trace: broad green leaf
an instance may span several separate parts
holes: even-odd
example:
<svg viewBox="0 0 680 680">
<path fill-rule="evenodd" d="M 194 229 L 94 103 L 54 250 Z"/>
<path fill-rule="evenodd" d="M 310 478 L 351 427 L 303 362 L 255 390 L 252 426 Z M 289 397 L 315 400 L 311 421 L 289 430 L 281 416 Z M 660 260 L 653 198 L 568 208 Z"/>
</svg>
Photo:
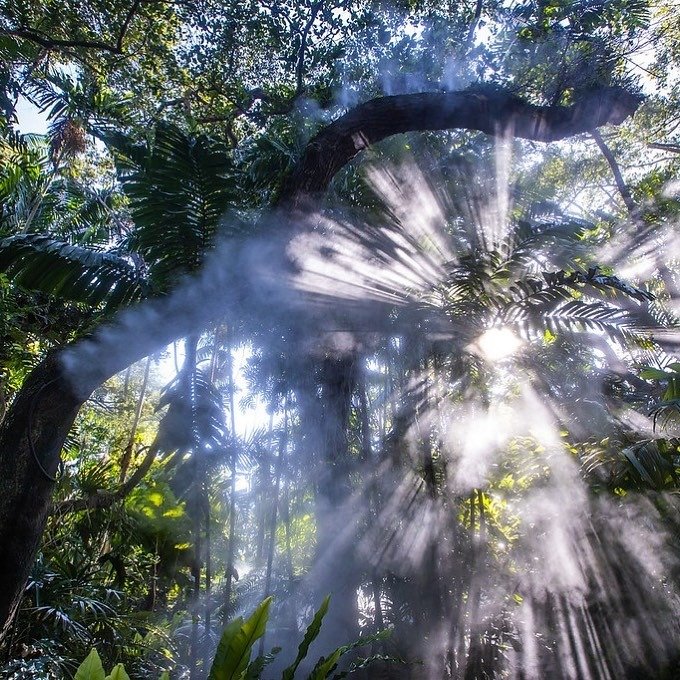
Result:
<svg viewBox="0 0 680 680">
<path fill-rule="evenodd" d="M 105 680 L 131 680 L 125 669 L 123 664 L 120 663 L 115 666 L 110 675 L 106 676 Z"/>
<path fill-rule="evenodd" d="M 319 609 L 315 614 L 313 619 L 306 631 L 303 639 L 298 648 L 298 653 L 296 658 L 292 665 L 287 668 L 283 671 L 282 680 L 292 680 L 297 669 L 302 660 L 306 657 L 311 644 L 319 634 L 323 619 L 328 610 L 330 599 L 330 595 L 325 597 Z"/>
<path fill-rule="evenodd" d="M 236 680 L 241 678 L 249 664 L 252 647 L 257 640 L 264 634 L 272 598 L 270 597 L 262 602 L 245 622 L 240 618 L 228 625 L 222 635 L 209 675 L 209 680 Z"/>
<path fill-rule="evenodd" d="M 680 397 L 680 381 L 675 377 L 666 376 L 669 378 L 667 388 L 664 393 L 662 397 L 663 401 L 671 401 Z"/>
<path fill-rule="evenodd" d="M 339 660 L 348 649 L 348 647 L 339 647 L 331 653 L 331 655 L 327 658 L 322 657 L 317 663 L 311 674 L 308 676 L 308 680 L 325 680 L 336 667 Z"/>
<path fill-rule="evenodd" d="M 228 623 L 223 632 L 220 639 L 211 668 L 209 679 L 213 680 L 213 673 L 217 671 L 217 666 L 225 663 L 229 650 L 229 646 L 240 631 L 244 623 L 243 617 L 239 617 Z"/>
<path fill-rule="evenodd" d="M 170 676 L 168 671 L 164 671 L 161 675 L 159 679 L 160 680 L 170 680 Z"/>
<path fill-rule="evenodd" d="M 665 371 L 653 368 L 645 368 L 640 371 L 640 377 L 644 379 L 663 380 L 667 380 L 669 377 L 668 373 Z"/>
<path fill-rule="evenodd" d="M 94 647 L 89 654 L 77 670 L 74 680 L 105 680 L 105 673 L 99 655 Z"/>
</svg>

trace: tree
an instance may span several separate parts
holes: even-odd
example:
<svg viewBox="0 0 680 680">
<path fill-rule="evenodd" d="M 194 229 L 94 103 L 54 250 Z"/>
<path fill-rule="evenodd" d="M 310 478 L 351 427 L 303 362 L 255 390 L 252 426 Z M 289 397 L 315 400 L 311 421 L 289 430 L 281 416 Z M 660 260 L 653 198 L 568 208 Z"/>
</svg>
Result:
<svg viewBox="0 0 680 680">
<path fill-rule="evenodd" d="M 138 343 L 133 352 L 123 357 L 114 357 L 97 367 L 93 365 L 89 375 L 75 389 L 61 367 L 58 356 L 52 356 L 27 379 L 23 394 L 18 395 L 3 424 L 3 447 L 7 468 L 3 478 L 10 481 L 15 493 L 3 494 L 5 507 L 8 565 L 1 573 L 5 583 L 17 583 L 4 606 L 5 617 L 9 618 L 25 578 L 44 525 L 54 474 L 57 468 L 61 446 L 80 406 L 99 383 L 134 360 L 183 334 L 177 327 L 157 330 L 158 336 Z M 635 109 L 632 99 L 624 100 L 622 110 L 612 105 L 612 95 L 618 97 L 613 101 L 622 102 L 619 93 L 604 92 L 597 95 L 589 106 L 568 111 L 558 109 L 529 110 L 529 123 L 514 98 L 494 96 L 472 95 L 454 108 L 452 117 L 440 118 L 442 96 L 427 101 L 396 130 L 402 132 L 420 124 L 423 116 L 432 115 L 435 120 L 427 125 L 446 128 L 471 122 L 484 107 L 493 112 L 488 121 L 473 124 L 488 130 L 491 122 L 501 130 L 511 124 L 525 136 L 533 135 L 540 140 L 580 132 L 609 121 L 620 122 Z M 327 183 L 343 161 L 349 160 L 346 153 L 338 161 L 326 152 L 323 140 L 315 140 L 311 145 L 320 160 L 331 167 L 320 175 Z M 354 128 L 371 121 L 370 108 L 365 121 L 360 111 L 346 128 L 334 133 L 335 139 L 327 146 L 337 148 L 336 139 L 353 144 Z M 300 180 L 299 185 L 293 183 L 284 196 L 291 195 L 297 201 L 308 192 L 308 187 Z M 96 365 L 101 354 L 109 353 L 113 348 L 108 342 L 106 348 L 91 343 L 90 361 Z M 416 95 L 394 102 L 395 111 L 407 110 L 412 101 L 419 103 L 420 97 Z M 305 165 L 311 162 L 305 158 L 296 176 L 307 176 Z M 32 507 L 24 509 L 18 498 L 25 498 Z M 39 477 L 34 476 L 33 467 L 38 463 Z M 188 323 L 195 324 L 197 318 L 191 318 Z M 43 509 L 36 513 L 36 504 Z"/>
</svg>

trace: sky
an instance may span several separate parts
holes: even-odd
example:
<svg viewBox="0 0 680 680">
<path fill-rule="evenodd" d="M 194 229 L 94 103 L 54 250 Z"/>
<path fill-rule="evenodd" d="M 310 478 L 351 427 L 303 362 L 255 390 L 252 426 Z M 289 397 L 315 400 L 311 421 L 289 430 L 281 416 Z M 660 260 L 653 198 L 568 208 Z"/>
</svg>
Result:
<svg viewBox="0 0 680 680">
<path fill-rule="evenodd" d="M 47 133 L 47 117 L 46 113 L 41 113 L 38 108 L 21 95 L 17 101 L 16 114 L 18 122 L 18 128 L 20 132 L 26 134 L 30 133 L 43 134 Z"/>
</svg>

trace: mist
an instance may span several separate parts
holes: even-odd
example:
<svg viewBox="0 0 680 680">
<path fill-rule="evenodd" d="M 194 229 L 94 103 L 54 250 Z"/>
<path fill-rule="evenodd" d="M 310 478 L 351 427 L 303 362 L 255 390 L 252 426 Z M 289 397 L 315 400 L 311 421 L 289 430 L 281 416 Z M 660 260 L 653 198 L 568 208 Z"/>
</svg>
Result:
<svg viewBox="0 0 680 680">
<path fill-rule="evenodd" d="M 277 475 L 277 489 L 313 489 L 310 564 L 293 564 L 288 539 L 276 534 L 274 559 L 266 569 L 243 534 L 237 552 L 241 580 L 249 578 L 252 590 L 239 598 L 239 611 L 246 612 L 262 597 L 278 591 L 266 644 L 285 647 L 271 673 L 291 662 L 297 630 L 327 593 L 332 606 L 314 648 L 322 652 L 383 626 L 403 643 L 403 625 L 411 630 L 406 648 L 412 677 L 438 678 L 492 672 L 515 678 L 581 678 L 654 677 L 675 660 L 679 646 L 677 574 L 678 557 L 673 538 L 679 517 L 675 496 L 662 492 L 603 494 L 620 465 L 610 444 L 624 438 L 634 419 L 653 436 L 645 417 L 614 402 L 609 391 L 614 375 L 625 381 L 624 359 L 632 350 L 622 332 L 646 334 L 649 315 L 640 302 L 623 302 L 612 330 L 576 316 L 571 323 L 552 302 L 544 310 L 530 299 L 540 286 L 507 291 L 513 251 L 526 239 L 546 240 L 525 276 L 570 269 L 582 244 L 550 239 L 550 225 L 538 216 L 530 233 L 521 233 L 509 213 L 526 206 L 513 205 L 510 170 L 512 142 L 500 139 L 493 144 L 494 177 L 475 178 L 454 168 L 424 168 L 409 156 L 399 166 L 371 163 L 363 176 L 380 207 L 369 215 L 339 205 L 292 219 L 276 213 L 263 219 L 254 236 L 220 243 L 198 276 L 187 278 L 164 300 L 142 304 L 69 354 L 66 367 L 75 385 L 87 385 L 91 356 L 113 355 L 164 337 L 200 334 L 207 324 L 237 329 L 248 341 L 251 369 L 273 385 L 265 398 L 272 422 L 251 423 L 262 428 L 261 445 L 271 450 L 267 474 Z M 657 267 L 644 235 L 629 230 L 599 253 L 598 265 L 636 277 Z M 244 490 L 239 523 L 258 509 Z M 348 436 L 345 424 L 350 417 L 364 419 L 356 434 Z M 376 654 L 395 654 L 388 641 L 372 643 Z M 202 654 L 211 654 L 217 635 L 205 633 Z M 580 234 L 577 216 L 562 215 L 563 224 Z M 239 377 L 241 402 L 250 399 L 248 382 Z M 226 403 L 240 422 L 248 408 Z M 577 361 L 578 354 L 595 361 L 596 371 Z M 225 434 L 230 447 L 244 446 L 234 434 Z M 503 272 L 494 300 L 494 270 Z M 247 466 L 237 471 L 245 480 L 256 471 Z M 407 610 L 394 599 L 395 592 L 404 592 Z M 195 603 L 199 618 L 206 604 Z"/>
<path fill-rule="evenodd" d="M 298 3 L 168 4 L 164 38 L 156 45 L 154 3 L 133 3 L 112 50 L 85 34 L 102 61 L 78 58 L 83 77 L 62 102 L 48 65 L 52 49 L 72 49 L 70 35 L 46 47 L 39 32 L 26 82 L 45 64 L 44 107 L 53 121 L 42 152 L 45 179 L 30 203 L 19 189 L 9 205 L 15 231 L 0 242 L 3 296 L 12 284 L 58 298 L 79 324 L 44 342 L 26 332 L 27 353 L 12 349 L 12 395 L 27 385 L 24 476 L 38 463 L 46 505 L 37 513 L 47 530 L 6 645 L 14 669 L 37 658 L 71 676 L 92 648 L 136 677 L 218 680 L 210 665 L 234 652 L 224 640 L 244 645 L 233 677 L 428 680 L 633 680 L 680 678 L 680 462 L 679 255 L 675 71 L 655 73 L 678 52 L 675 42 L 654 62 L 649 55 L 658 29 L 635 3 L 480 3 L 444 8 L 437 3 Z M 67 215 L 74 176 L 109 221 L 96 239 L 80 212 L 72 221 L 85 236 L 53 234 L 40 221 L 44 202 Z M 51 390 L 82 408 L 50 474 L 41 463 L 56 406 Z M 102 291 L 111 272 L 125 272 L 132 291 L 117 308 Z M 20 362 L 37 364 L 48 346 L 60 369 L 42 386 Z M 64 130 L 95 145 L 97 152 L 65 151 Z M 38 303 L 17 325 L 40 322 Z M 414 96 L 397 111 L 385 106 L 401 95 Z M 137 45 L 132 62 L 121 65 L 127 42 Z M 22 22 L 7 38 L 31 39 Z M 51 279 L 53 262 L 74 267 Z M 162 64 L 146 84 L 147 61 Z M 34 254 L 62 257 L 23 265 Z M 31 494 L 14 485 L 26 508 Z M 142 31 L 137 12 L 150 12 Z M 10 173 L 0 190 L 11 195 Z"/>
</svg>

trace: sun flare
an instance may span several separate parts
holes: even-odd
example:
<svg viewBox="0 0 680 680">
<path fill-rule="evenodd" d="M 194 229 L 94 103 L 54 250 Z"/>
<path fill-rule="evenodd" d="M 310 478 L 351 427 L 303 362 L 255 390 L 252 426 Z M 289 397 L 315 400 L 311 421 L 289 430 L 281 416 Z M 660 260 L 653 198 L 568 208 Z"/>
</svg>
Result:
<svg viewBox="0 0 680 680">
<path fill-rule="evenodd" d="M 513 355 L 521 348 L 523 344 L 522 340 L 513 333 L 513 331 L 506 327 L 500 328 L 495 327 L 487 330 L 479 337 L 473 345 L 473 349 L 477 350 L 483 358 L 492 363 L 501 361 Z"/>
</svg>

